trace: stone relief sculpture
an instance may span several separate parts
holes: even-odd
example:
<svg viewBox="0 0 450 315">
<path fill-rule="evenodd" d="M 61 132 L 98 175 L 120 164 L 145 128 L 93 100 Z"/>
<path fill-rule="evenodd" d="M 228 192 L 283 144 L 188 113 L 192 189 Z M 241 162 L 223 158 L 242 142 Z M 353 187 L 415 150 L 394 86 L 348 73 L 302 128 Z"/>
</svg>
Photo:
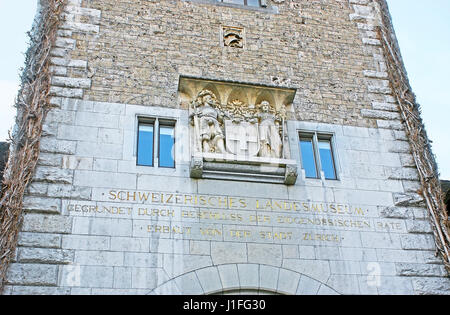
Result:
<svg viewBox="0 0 450 315">
<path fill-rule="evenodd" d="M 208 90 L 202 90 L 199 94 L 193 105 L 194 112 L 191 115 L 198 139 L 198 147 L 201 148 L 202 152 L 217 153 L 224 153 L 225 151 L 224 134 L 221 126 L 223 123 L 223 116 L 219 109 L 220 106 L 214 93 Z"/>
<path fill-rule="evenodd" d="M 248 105 L 237 99 L 235 99 L 227 104 L 224 110 L 226 119 L 225 123 L 226 141 L 226 147 L 228 152 L 232 154 L 251 157 L 256 155 L 260 149 L 259 142 L 258 125 L 255 116 L 254 108 L 252 108 Z"/>
<path fill-rule="evenodd" d="M 291 159 L 287 131 L 287 122 L 289 118 L 287 111 L 295 95 L 295 90 L 255 86 L 189 78 L 182 78 L 180 85 L 180 90 L 185 98 L 190 114 L 192 154 L 190 164 L 190 177 L 201 179 L 218 179 L 274 183 L 294 185 L 298 178 L 296 160 Z"/>
<path fill-rule="evenodd" d="M 224 27 L 223 28 L 223 43 L 225 47 L 242 48 L 244 47 L 243 30 L 242 28 L 230 27 L 226 26 Z"/>
<path fill-rule="evenodd" d="M 236 155 L 243 155 L 253 157 L 271 158 L 280 159 L 284 158 L 283 153 L 284 118 L 283 108 L 278 112 L 266 99 L 256 106 L 252 106 L 236 99 L 223 106 L 218 102 L 217 98 L 211 90 L 202 90 L 192 104 L 192 112 L 191 117 L 195 130 L 197 147 L 199 151 L 206 153 L 228 153 Z"/>
</svg>

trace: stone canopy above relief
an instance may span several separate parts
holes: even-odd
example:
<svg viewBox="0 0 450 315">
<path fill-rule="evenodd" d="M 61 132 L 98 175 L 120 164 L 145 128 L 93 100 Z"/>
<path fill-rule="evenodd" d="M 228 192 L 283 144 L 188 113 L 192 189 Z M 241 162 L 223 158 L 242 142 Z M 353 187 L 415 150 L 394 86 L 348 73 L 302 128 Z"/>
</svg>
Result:
<svg viewBox="0 0 450 315">
<path fill-rule="evenodd" d="M 295 90 L 202 80 L 198 79 L 181 78 L 179 92 L 181 107 L 189 109 L 192 156 L 191 165 L 191 177 L 198 178 L 210 178 L 292 184 L 296 182 L 297 172 L 295 161 L 291 160 L 287 132 L 287 121 L 292 114 L 292 102 L 295 95 Z"/>
</svg>

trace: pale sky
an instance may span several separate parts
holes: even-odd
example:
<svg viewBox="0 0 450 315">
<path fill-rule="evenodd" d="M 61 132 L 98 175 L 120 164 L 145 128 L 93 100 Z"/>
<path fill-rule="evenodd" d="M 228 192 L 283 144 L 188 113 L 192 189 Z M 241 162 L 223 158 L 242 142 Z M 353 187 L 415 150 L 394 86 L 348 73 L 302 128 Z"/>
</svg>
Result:
<svg viewBox="0 0 450 315">
<path fill-rule="evenodd" d="M 433 142 L 433 151 L 437 158 L 442 179 L 450 179 L 450 78 L 450 0 L 388 0 L 392 17 L 402 54 L 413 90 L 422 108 L 422 114 L 429 137 Z M 36 9 L 36 0 L 0 0 L 0 38 L 2 45 L 0 52 L 0 141 L 4 141 L 13 125 L 15 110 L 12 106 L 18 90 L 20 69 L 24 63 L 24 54 L 28 46 L 26 32 L 30 30 Z"/>
<path fill-rule="evenodd" d="M 404 61 L 412 88 L 422 109 L 422 115 L 429 138 L 433 141 L 433 152 L 436 156 L 442 179 L 450 180 L 450 42 L 450 0 L 388 0 L 394 26 Z"/>
</svg>

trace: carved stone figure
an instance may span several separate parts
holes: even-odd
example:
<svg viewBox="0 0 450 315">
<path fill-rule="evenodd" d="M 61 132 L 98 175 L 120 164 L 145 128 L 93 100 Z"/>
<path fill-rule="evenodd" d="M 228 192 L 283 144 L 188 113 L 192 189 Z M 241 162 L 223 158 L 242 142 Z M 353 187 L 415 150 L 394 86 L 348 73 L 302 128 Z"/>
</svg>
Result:
<svg viewBox="0 0 450 315">
<path fill-rule="evenodd" d="M 259 122 L 259 134 L 260 146 L 259 157 L 282 158 L 283 143 L 280 135 L 280 118 L 276 114 L 275 110 L 271 107 L 269 102 L 264 101 L 257 106 L 260 111 L 257 115 Z"/>
<path fill-rule="evenodd" d="M 194 121 L 194 125 L 196 129 L 196 133 L 198 136 L 202 151 L 209 153 L 224 153 L 225 151 L 224 139 L 225 139 L 221 124 L 223 124 L 223 117 L 221 113 L 218 109 L 220 106 L 214 93 L 208 90 L 202 90 L 199 94 L 196 101 L 194 103 L 194 112 L 191 116 Z"/>
</svg>

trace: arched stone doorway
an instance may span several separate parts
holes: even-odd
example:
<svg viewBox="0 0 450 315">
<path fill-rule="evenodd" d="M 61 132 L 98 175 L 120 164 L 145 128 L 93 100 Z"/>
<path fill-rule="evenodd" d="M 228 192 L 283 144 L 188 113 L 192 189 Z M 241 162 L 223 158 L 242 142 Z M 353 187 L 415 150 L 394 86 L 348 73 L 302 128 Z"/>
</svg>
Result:
<svg viewBox="0 0 450 315">
<path fill-rule="evenodd" d="M 298 295 L 334 295 L 339 294 L 336 290 L 317 280 L 303 274 L 288 269 L 260 264 L 225 264 L 223 265 L 211 266 L 203 268 L 180 275 L 162 284 L 150 292 L 151 295 L 171 295 L 175 294 L 186 295 L 243 294 L 267 294 Z"/>
</svg>

